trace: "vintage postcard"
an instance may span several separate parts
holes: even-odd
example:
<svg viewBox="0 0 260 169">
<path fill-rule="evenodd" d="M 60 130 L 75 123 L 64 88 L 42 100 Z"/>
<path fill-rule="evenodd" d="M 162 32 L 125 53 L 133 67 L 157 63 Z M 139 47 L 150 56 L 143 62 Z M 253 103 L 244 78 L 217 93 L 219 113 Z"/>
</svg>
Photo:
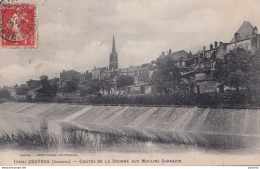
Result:
<svg viewBox="0 0 260 169">
<path fill-rule="evenodd" d="M 238 165 L 260 165 L 260 34 L 258 30 L 260 23 L 259 0 L 102 0 L 0 0 L 0 135 L 0 166 L 109 166 L 113 165 L 126 166 L 159 166 Z"/>
</svg>

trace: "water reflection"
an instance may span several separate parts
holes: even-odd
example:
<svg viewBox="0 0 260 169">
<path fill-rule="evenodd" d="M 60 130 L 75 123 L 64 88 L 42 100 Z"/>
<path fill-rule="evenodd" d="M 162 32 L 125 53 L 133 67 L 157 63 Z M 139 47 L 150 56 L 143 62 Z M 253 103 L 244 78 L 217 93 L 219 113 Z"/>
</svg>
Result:
<svg viewBox="0 0 260 169">
<path fill-rule="evenodd" d="M 69 149 L 77 149 L 81 151 L 108 151 L 113 150 L 120 151 L 125 152 L 123 151 L 128 151 L 128 149 L 135 151 L 137 151 L 132 148 L 134 147 L 138 148 L 140 151 L 140 145 L 145 143 L 145 141 L 140 139 L 140 140 L 137 139 L 132 137 L 128 137 L 125 135 L 120 135 L 109 133 L 95 132 L 71 126 L 72 125 L 62 124 L 62 142 L 64 146 L 64 148 Z"/>
<path fill-rule="evenodd" d="M 121 134 L 93 132 L 78 128 L 64 125 L 62 128 L 62 134 L 64 139 L 65 137 L 64 143 L 73 147 L 80 147 L 85 149 L 83 150 L 94 150 L 98 151 L 105 150 L 118 145 L 123 146 L 127 149 L 127 146 L 136 147 L 141 151 L 140 147 L 143 146 L 142 151 L 149 150 L 150 147 L 155 148 L 162 144 L 167 145 L 172 145 L 176 146 L 181 145 L 186 146 L 190 146 L 199 148 L 214 149 L 218 150 L 241 149 L 253 149 L 259 147 L 260 138 L 257 136 L 253 136 L 233 135 L 225 134 L 205 133 L 182 131 L 181 132 L 175 131 L 169 132 L 161 131 L 157 131 L 159 134 L 155 137 L 151 138 L 140 135 L 141 133 L 135 132 L 139 134 L 129 136 L 126 134 Z M 165 137 L 160 137 L 163 135 Z"/>
</svg>

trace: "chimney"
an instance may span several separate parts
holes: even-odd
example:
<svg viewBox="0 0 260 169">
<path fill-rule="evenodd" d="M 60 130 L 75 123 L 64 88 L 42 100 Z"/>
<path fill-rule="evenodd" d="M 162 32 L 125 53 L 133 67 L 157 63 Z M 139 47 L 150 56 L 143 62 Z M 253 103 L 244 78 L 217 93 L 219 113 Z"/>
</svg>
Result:
<svg viewBox="0 0 260 169">
<path fill-rule="evenodd" d="M 205 58 L 205 56 L 206 46 L 203 46 L 203 58 Z"/>
<path fill-rule="evenodd" d="M 210 50 L 214 49 L 213 48 L 213 44 L 210 44 Z"/>
<path fill-rule="evenodd" d="M 258 33 L 258 28 L 256 26 L 253 28 L 252 35 L 252 36 L 256 36 Z"/>
<path fill-rule="evenodd" d="M 160 55 L 165 56 L 165 52 L 161 52 L 163 53 Z"/>
<path fill-rule="evenodd" d="M 171 49 L 169 49 L 169 56 L 171 53 Z"/>
<path fill-rule="evenodd" d="M 240 33 L 238 32 L 236 32 L 234 36 L 235 38 L 235 42 L 241 41 L 240 40 Z"/>
<path fill-rule="evenodd" d="M 219 47 L 218 46 L 218 42 L 216 40 L 215 42 L 215 48 Z"/>
</svg>

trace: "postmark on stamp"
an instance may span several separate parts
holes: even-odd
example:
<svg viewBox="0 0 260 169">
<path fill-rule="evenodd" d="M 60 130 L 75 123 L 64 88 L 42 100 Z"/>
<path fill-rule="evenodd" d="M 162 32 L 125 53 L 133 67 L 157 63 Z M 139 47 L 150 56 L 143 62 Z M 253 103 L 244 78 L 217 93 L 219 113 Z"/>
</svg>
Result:
<svg viewBox="0 0 260 169">
<path fill-rule="evenodd" d="M 1 33 L 0 31 L 1 39 L 1 46 L 4 47 L 26 47 L 33 48 L 37 47 L 37 37 L 36 24 L 36 20 L 35 16 L 36 16 L 35 8 L 36 8 L 35 4 L 5 4 L 1 5 Z"/>
</svg>

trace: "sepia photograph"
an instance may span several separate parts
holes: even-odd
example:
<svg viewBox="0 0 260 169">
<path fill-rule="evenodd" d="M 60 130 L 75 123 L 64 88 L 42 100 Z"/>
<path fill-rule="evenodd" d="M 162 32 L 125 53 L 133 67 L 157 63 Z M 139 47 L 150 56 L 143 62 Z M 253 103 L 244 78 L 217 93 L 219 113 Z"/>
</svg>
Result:
<svg viewBox="0 0 260 169">
<path fill-rule="evenodd" d="M 260 23 L 259 0 L 112 0 L 0 0 L 0 166 L 94 166 L 119 166 L 229 166 L 251 166 L 260 165 L 260 34 L 258 30 Z"/>
</svg>

